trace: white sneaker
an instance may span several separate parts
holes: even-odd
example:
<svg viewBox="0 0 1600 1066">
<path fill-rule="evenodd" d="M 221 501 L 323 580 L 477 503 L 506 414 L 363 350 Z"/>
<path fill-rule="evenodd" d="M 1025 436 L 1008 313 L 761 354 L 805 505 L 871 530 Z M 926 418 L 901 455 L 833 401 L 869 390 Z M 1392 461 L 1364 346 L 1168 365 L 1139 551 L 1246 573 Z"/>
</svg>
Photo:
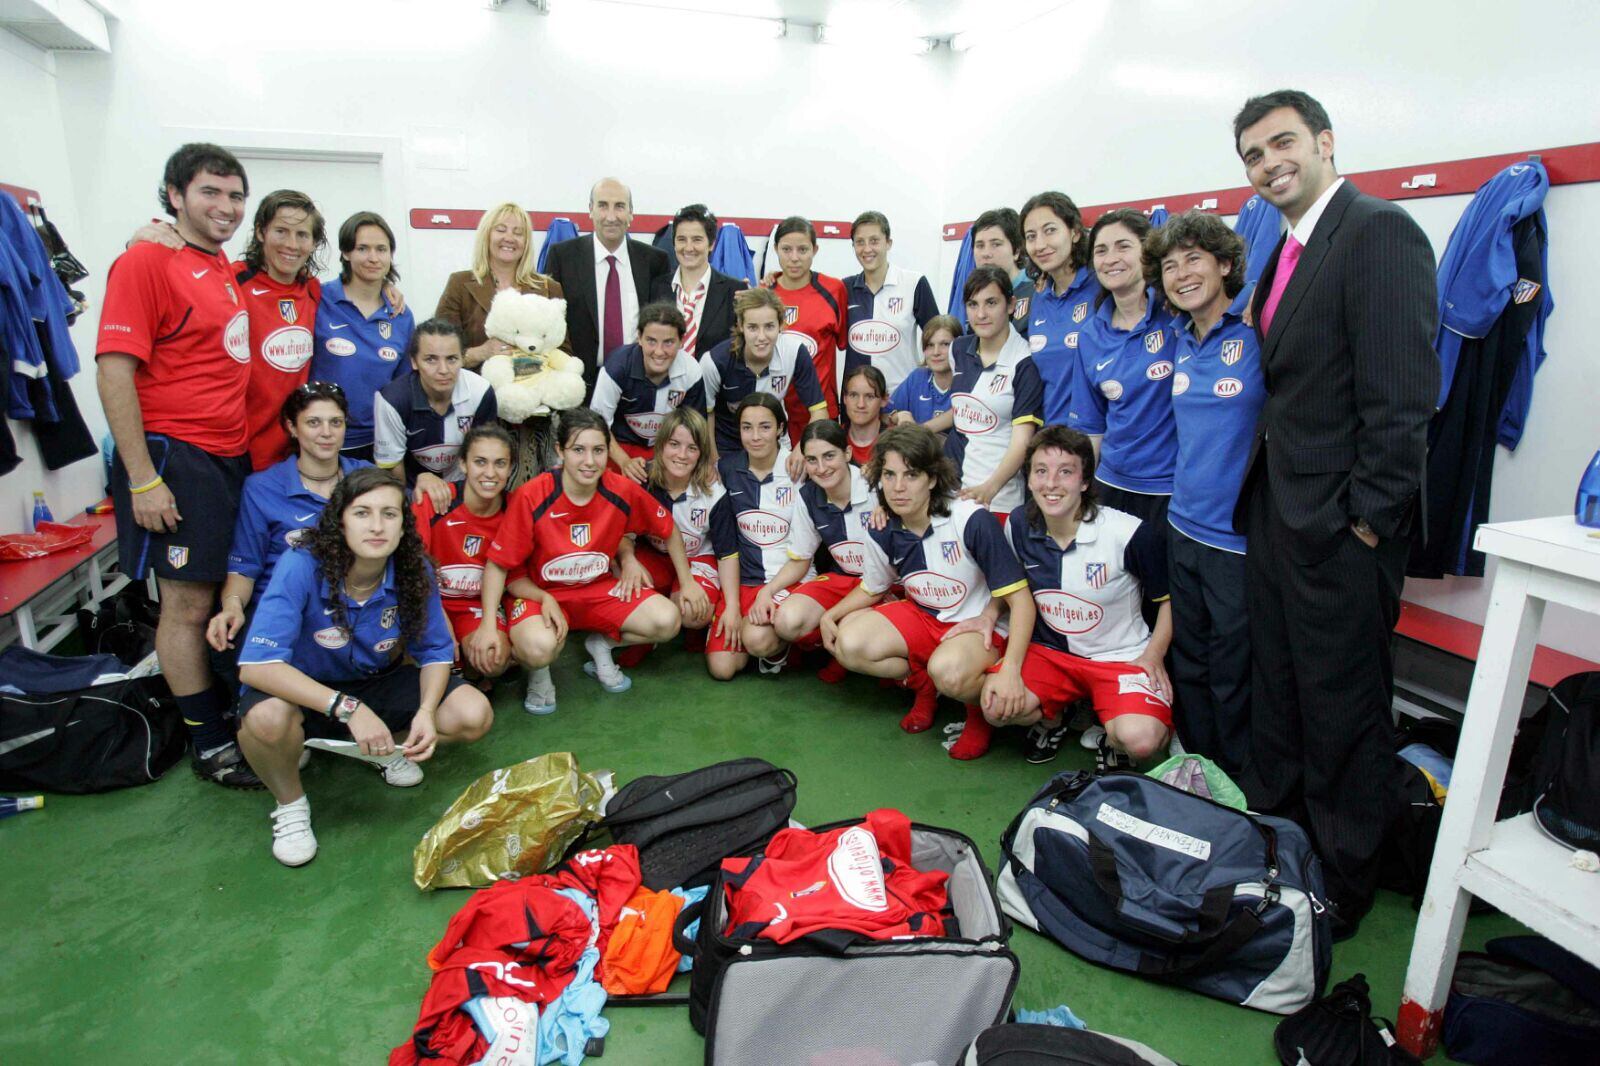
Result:
<svg viewBox="0 0 1600 1066">
<path fill-rule="evenodd" d="M 289 867 L 299 867 L 309 862 L 317 855 L 318 845 L 311 827 L 309 804 L 306 796 L 288 804 L 276 806 L 271 813 L 273 828 L 273 855 L 282 864 Z"/>
<path fill-rule="evenodd" d="M 769 658 L 759 656 L 757 662 L 759 675 L 779 675 L 787 666 L 789 651 L 787 646 L 780 655 Z"/>
<path fill-rule="evenodd" d="M 1080 735 L 1079 742 L 1080 746 L 1086 750 L 1093 751 L 1099 751 L 1101 738 L 1105 737 L 1105 729 L 1099 725 L 1094 725 L 1087 729 Z"/>
<path fill-rule="evenodd" d="M 412 787 L 421 783 L 425 775 L 420 765 L 410 761 L 402 754 L 397 753 L 386 760 L 379 763 L 385 783 L 395 787 Z"/>
<path fill-rule="evenodd" d="M 526 712 L 533 715 L 547 715 L 556 711 L 556 693 L 548 666 L 528 672 L 524 708 Z"/>
</svg>

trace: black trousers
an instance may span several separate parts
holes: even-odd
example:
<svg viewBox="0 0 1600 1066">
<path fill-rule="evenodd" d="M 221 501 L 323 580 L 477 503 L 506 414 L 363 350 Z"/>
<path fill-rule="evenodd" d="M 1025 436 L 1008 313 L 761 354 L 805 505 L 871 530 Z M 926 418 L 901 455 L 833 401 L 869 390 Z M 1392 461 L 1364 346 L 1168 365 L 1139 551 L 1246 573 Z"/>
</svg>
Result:
<svg viewBox="0 0 1600 1066">
<path fill-rule="evenodd" d="M 1391 634 L 1397 619 L 1410 535 L 1397 536 L 1370 549 L 1351 533 L 1341 533 L 1331 554 L 1315 563 L 1294 562 L 1289 551 L 1289 533 L 1281 523 L 1264 475 L 1257 479 L 1248 510 L 1247 590 L 1253 663 L 1250 766 L 1243 783 L 1254 809 L 1293 818 L 1305 827 L 1323 861 L 1328 893 L 1349 919 L 1358 919 L 1370 906 L 1377 884 L 1379 850 L 1399 803 L 1399 781 L 1393 743 Z"/>
<path fill-rule="evenodd" d="M 1238 776 L 1249 758 L 1252 657 L 1249 614 L 1246 601 L 1246 556 L 1205 545 L 1169 526 L 1168 558 L 1173 631 L 1169 660 L 1175 699 L 1175 723 L 1185 749 L 1209 757 L 1230 774 Z"/>
</svg>

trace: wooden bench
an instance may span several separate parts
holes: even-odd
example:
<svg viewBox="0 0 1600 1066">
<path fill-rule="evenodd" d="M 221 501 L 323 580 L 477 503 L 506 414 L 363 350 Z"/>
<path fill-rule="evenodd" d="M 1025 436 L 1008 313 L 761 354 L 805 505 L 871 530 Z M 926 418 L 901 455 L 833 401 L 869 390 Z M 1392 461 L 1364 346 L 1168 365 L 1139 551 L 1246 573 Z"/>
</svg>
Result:
<svg viewBox="0 0 1600 1066">
<path fill-rule="evenodd" d="M 94 532 L 88 543 L 32 560 L 0 561 L 0 645 L 18 641 L 26 647 L 46 652 L 55 646 L 77 627 L 76 611 L 82 607 L 93 607 L 122 588 L 129 579 L 114 570 L 117 556 L 115 516 L 80 513 L 64 524 L 90 526 Z"/>
<path fill-rule="evenodd" d="M 1402 601 L 1400 618 L 1396 626 L 1396 634 L 1419 644 L 1434 648 L 1469 663 L 1476 663 L 1483 630 L 1479 624 L 1413 603 Z M 1532 683 L 1547 689 L 1573 673 L 1600 670 L 1600 664 L 1566 652 L 1540 645 L 1535 648 L 1529 679 Z M 1458 717 L 1464 713 L 1464 700 L 1415 683 L 1396 680 L 1395 707 L 1404 713 L 1427 717 L 1438 713 L 1429 703 L 1447 708 Z"/>
</svg>

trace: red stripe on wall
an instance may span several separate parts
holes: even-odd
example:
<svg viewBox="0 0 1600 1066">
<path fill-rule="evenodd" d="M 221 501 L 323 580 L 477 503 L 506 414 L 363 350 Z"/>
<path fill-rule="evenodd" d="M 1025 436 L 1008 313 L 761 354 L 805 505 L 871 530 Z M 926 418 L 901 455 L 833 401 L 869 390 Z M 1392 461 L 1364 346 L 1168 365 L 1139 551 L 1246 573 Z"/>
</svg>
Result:
<svg viewBox="0 0 1600 1066">
<path fill-rule="evenodd" d="M 1552 186 L 1600 181 L 1600 141 L 1529 152 L 1520 152 L 1369 171 L 1344 175 L 1365 193 L 1391 200 L 1400 200 L 1469 194 L 1505 167 L 1536 155 L 1547 169 Z M 1135 208 L 1146 213 L 1160 205 L 1174 215 L 1194 207 L 1223 214 L 1235 214 L 1254 192 L 1249 186 L 1085 206 L 1081 210 L 1089 224 L 1105 212 L 1119 208 Z M 971 222 L 945 224 L 942 237 L 949 242 L 964 239 Z"/>
<path fill-rule="evenodd" d="M 476 209 L 414 208 L 409 211 L 409 226 L 416 230 L 475 230 L 485 211 Z M 783 220 L 779 218 L 732 216 L 718 216 L 720 222 L 737 224 L 747 237 L 764 236 Z M 563 216 L 577 224 L 581 230 L 587 232 L 589 220 L 587 211 L 541 211 L 529 210 L 535 231 L 547 231 L 552 220 Z M 812 219 L 820 239 L 849 239 L 851 225 L 848 221 Z M 672 215 L 635 215 L 631 229 L 635 233 L 653 233 L 671 222 Z"/>
<path fill-rule="evenodd" d="M 25 211 L 29 210 L 30 202 L 42 203 L 42 196 L 35 190 L 0 182 L 0 190 L 12 196 Z"/>
</svg>

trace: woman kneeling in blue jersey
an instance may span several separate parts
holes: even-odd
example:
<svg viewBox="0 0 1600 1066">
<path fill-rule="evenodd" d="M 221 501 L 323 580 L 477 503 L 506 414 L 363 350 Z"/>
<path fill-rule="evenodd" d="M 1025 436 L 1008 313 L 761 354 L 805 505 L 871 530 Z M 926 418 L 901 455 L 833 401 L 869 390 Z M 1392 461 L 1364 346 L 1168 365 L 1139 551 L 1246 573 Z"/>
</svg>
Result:
<svg viewBox="0 0 1600 1066">
<path fill-rule="evenodd" d="M 405 787 L 421 782 L 420 766 L 440 743 L 476 741 L 488 731 L 494 717 L 485 696 L 449 672 L 455 652 L 432 572 L 416 530 L 403 485 L 388 471 L 367 467 L 348 474 L 335 490 L 307 543 L 281 557 L 241 649 L 240 748 L 278 803 L 272 814 L 275 857 L 287 866 L 301 866 L 315 857 L 317 846 L 297 763 L 308 736 L 332 742 L 327 747 L 378 766 L 388 784 Z"/>
<path fill-rule="evenodd" d="M 1163 527 L 1097 503 L 1092 444 L 1084 434 L 1059 426 L 1046 427 L 1030 442 L 1025 465 L 1031 497 L 1007 522 L 1006 536 L 1024 568 L 1037 612 L 1021 674 L 1027 697 L 1020 703 L 1011 699 L 1010 680 L 996 674 L 985 686 L 982 703 L 987 720 L 994 725 L 1034 726 L 1028 737 L 1028 762 L 1043 763 L 1054 757 L 1067 727 L 1061 708 L 1087 696 L 1106 731 L 1100 742 L 1101 766 L 1126 765 L 1154 754 L 1166 744 L 1172 720 L 1170 686 L 1162 662 L 1171 638 L 1171 608 L 1167 600 L 1166 542 Z M 1141 608 L 1146 601 L 1159 605 L 1154 632 L 1146 625 Z M 1028 637 L 1018 626 L 1012 636 L 1018 644 Z"/>
<path fill-rule="evenodd" d="M 865 474 L 891 518 L 879 529 L 868 528 L 863 543 L 863 574 L 859 584 L 823 615 L 821 626 L 825 646 L 846 669 L 882 678 L 907 678 L 918 700 L 900 724 L 906 732 L 920 732 L 932 725 L 937 694 L 942 693 L 968 705 L 962 734 L 947 746 L 953 759 L 975 759 L 988 751 L 990 728 L 977 704 L 987 668 L 1000 664 L 993 698 L 1001 705 L 1020 707 L 1024 694 L 1021 679 L 1025 640 L 1009 648 L 993 626 L 1002 602 L 1010 611 L 1011 624 L 1025 634 L 1032 629 L 1034 608 L 1025 579 L 994 514 L 970 499 L 954 498 L 961 482 L 953 462 L 945 456 L 937 434 L 913 424 L 884 431 Z M 907 599 L 884 604 L 877 603 L 898 579 Z"/>
</svg>

